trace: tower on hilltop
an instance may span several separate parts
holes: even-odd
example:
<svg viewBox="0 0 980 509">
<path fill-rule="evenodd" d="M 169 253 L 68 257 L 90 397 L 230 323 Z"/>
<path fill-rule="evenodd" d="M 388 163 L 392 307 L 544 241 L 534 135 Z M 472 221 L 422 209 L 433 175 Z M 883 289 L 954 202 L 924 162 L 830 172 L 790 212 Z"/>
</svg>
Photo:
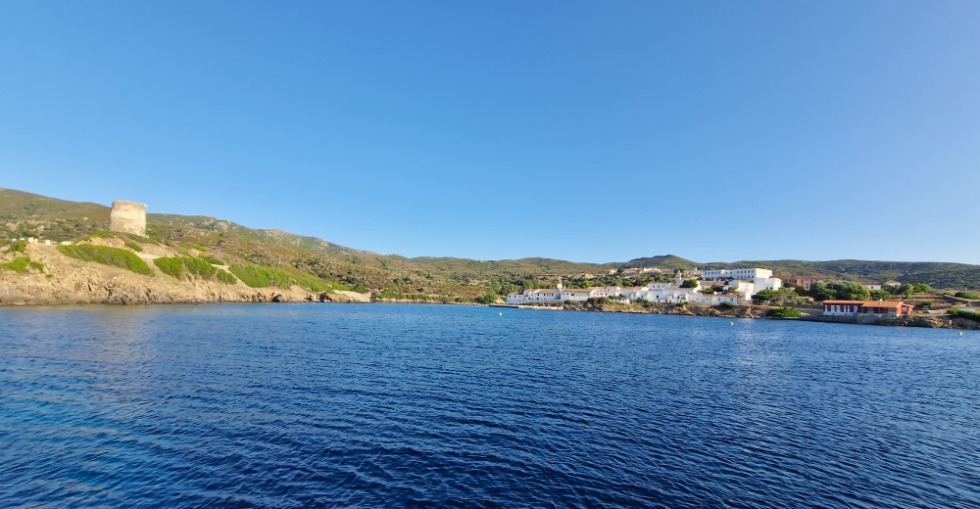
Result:
<svg viewBox="0 0 980 509">
<path fill-rule="evenodd" d="M 146 204 L 142 204 L 123 200 L 117 200 L 112 203 L 112 208 L 110 214 L 110 220 L 109 229 L 116 232 L 129 233 L 141 236 L 146 236 Z"/>
</svg>

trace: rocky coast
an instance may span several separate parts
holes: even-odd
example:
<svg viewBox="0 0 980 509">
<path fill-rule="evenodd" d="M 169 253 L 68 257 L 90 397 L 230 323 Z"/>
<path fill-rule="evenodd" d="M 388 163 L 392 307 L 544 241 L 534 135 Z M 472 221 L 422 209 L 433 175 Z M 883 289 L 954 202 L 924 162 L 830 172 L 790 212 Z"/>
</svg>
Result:
<svg viewBox="0 0 980 509">
<path fill-rule="evenodd" d="M 125 269 L 82 261 L 65 256 L 54 246 L 38 244 L 28 244 L 24 254 L 33 262 L 39 263 L 44 269 L 33 269 L 21 274 L 12 270 L 0 270 L 0 306 L 35 305 L 102 304 L 146 305 L 151 304 L 254 302 L 370 302 L 370 295 L 346 291 L 314 292 L 294 286 L 288 289 L 276 288 L 252 288 L 239 281 L 233 284 L 210 280 L 181 280 L 159 273 L 152 276 L 138 274 Z"/>
</svg>

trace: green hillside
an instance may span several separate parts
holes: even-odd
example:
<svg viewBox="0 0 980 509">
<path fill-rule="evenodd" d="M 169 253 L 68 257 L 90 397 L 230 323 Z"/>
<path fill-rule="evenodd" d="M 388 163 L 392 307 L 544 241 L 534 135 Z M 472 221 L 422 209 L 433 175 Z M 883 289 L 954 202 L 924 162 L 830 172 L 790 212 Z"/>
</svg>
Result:
<svg viewBox="0 0 980 509">
<path fill-rule="evenodd" d="M 966 264 L 942 262 L 905 262 L 883 261 L 847 260 L 815 261 L 787 260 L 763 261 L 751 261 L 747 260 L 733 263 L 713 263 L 703 264 L 708 268 L 721 268 L 739 266 L 758 266 L 772 269 L 776 275 L 818 276 L 828 278 L 864 282 L 884 282 L 891 279 L 911 283 L 925 283 L 937 288 L 957 289 L 961 288 L 980 289 L 980 266 Z"/>
<path fill-rule="evenodd" d="M 608 284 L 627 285 L 642 284 L 650 278 L 625 278 L 618 274 L 592 278 L 610 269 L 637 267 L 657 267 L 666 269 L 743 267 L 756 266 L 772 269 L 777 275 L 809 275 L 842 280 L 882 282 L 891 279 L 929 284 L 937 288 L 980 289 L 980 266 L 954 263 L 842 260 L 826 261 L 772 260 L 702 263 L 672 255 L 637 258 L 624 263 L 593 264 L 543 258 L 489 261 L 444 257 L 408 258 L 396 255 L 382 255 L 335 244 L 321 239 L 275 230 L 252 229 L 229 221 L 206 216 L 189 216 L 169 214 L 149 214 L 146 243 L 162 243 L 187 252 L 206 253 L 231 265 L 264 267 L 298 281 L 311 276 L 326 285 L 338 285 L 361 291 L 371 291 L 382 297 L 453 302 L 481 299 L 489 290 L 500 295 L 526 288 L 551 285 L 560 273 L 570 285 Z M 78 240 L 108 228 L 109 207 L 96 204 L 66 201 L 14 190 L 0 189 L 0 239 L 33 236 L 55 241 Z"/>
<path fill-rule="evenodd" d="M 654 267 L 668 269 L 688 269 L 699 265 L 697 262 L 691 261 L 672 254 L 649 257 L 637 258 L 619 265 L 623 268 L 644 267 Z"/>
</svg>

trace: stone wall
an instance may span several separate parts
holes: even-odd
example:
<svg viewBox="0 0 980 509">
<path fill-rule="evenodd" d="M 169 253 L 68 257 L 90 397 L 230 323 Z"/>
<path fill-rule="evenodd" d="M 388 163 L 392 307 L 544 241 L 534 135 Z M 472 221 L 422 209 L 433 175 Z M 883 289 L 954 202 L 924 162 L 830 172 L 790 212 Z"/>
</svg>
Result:
<svg viewBox="0 0 980 509">
<path fill-rule="evenodd" d="M 146 236 L 146 205 L 129 201 L 117 200 L 112 203 L 109 230 L 119 232 L 130 233 L 142 236 Z"/>
</svg>

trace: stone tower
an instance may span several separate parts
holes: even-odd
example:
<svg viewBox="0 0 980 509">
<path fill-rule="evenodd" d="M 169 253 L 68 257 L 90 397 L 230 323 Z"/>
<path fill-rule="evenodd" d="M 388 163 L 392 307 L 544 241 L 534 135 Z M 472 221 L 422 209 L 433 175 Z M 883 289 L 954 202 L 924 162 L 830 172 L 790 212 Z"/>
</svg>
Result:
<svg viewBox="0 0 980 509">
<path fill-rule="evenodd" d="M 110 221 L 109 230 L 117 232 L 130 233 L 142 236 L 146 236 L 146 205 L 129 201 L 117 200 L 112 203 L 112 208 L 110 214 Z"/>
</svg>

